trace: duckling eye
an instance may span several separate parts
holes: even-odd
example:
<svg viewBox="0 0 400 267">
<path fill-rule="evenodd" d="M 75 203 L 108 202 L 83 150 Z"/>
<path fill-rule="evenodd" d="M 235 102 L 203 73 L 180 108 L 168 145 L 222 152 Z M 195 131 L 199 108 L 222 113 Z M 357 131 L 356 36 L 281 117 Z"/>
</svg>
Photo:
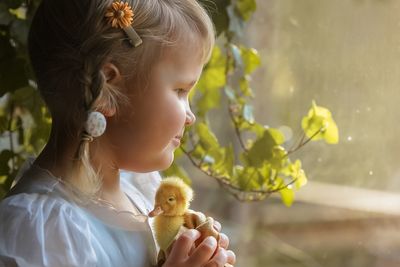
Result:
<svg viewBox="0 0 400 267">
<path fill-rule="evenodd" d="M 175 199 L 173 197 L 169 197 L 168 200 L 168 202 L 173 202 Z"/>
</svg>

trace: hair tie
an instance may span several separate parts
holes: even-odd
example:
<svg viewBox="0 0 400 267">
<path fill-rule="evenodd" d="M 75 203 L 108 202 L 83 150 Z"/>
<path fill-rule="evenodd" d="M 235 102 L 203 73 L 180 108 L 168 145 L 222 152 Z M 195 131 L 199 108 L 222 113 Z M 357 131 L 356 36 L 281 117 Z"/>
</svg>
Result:
<svg viewBox="0 0 400 267">
<path fill-rule="evenodd" d="M 93 137 L 85 132 L 82 134 L 81 140 L 84 141 L 91 142 L 95 139 Z"/>
<path fill-rule="evenodd" d="M 131 25 L 133 21 L 134 14 L 132 8 L 127 2 L 123 2 L 118 0 L 113 2 L 111 6 L 107 10 L 105 16 L 108 22 L 112 27 L 116 28 L 120 28 L 124 30 L 126 34 L 130 39 L 130 43 L 135 47 L 139 46 L 143 41 Z"/>
</svg>

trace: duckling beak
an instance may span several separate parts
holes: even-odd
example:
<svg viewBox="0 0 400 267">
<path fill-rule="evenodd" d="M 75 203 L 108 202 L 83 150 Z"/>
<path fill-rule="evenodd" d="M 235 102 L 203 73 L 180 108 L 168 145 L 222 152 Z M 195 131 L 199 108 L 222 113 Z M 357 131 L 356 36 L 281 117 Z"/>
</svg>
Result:
<svg viewBox="0 0 400 267">
<path fill-rule="evenodd" d="M 154 217 L 159 215 L 163 213 L 164 212 L 161 207 L 162 206 L 156 205 L 154 209 L 147 215 L 150 217 Z"/>
</svg>

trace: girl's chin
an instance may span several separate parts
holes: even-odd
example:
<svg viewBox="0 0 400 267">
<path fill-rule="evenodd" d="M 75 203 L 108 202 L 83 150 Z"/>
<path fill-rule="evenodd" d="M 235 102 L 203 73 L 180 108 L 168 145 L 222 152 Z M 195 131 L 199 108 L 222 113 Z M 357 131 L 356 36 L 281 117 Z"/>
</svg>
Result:
<svg viewBox="0 0 400 267">
<path fill-rule="evenodd" d="M 171 146 L 168 147 L 168 148 L 164 150 L 160 157 L 158 161 L 155 165 L 157 165 L 157 170 L 162 171 L 168 169 L 172 164 L 174 160 L 174 153 L 176 149 L 175 147 Z"/>
<path fill-rule="evenodd" d="M 172 164 L 174 160 L 174 153 L 177 148 L 179 148 L 170 143 L 157 155 L 153 155 L 153 158 L 147 157 L 142 158 L 139 161 L 133 160 L 124 164 L 123 169 L 142 173 L 147 172 L 158 171 L 162 171 L 168 169 Z"/>
<path fill-rule="evenodd" d="M 174 154 L 175 150 L 176 149 L 172 150 L 165 162 L 166 162 L 166 167 L 165 169 L 169 168 L 173 163 L 174 161 Z"/>
<path fill-rule="evenodd" d="M 144 173 L 156 171 L 162 171 L 168 169 L 172 164 L 174 160 L 174 152 L 173 150 L 171 151 L 164 151 L 164 153 L 157 158 L 153 158 L 151 161 L 150 159 L 146 161 L 136 162 L 138 161 L 128 163 L 123 165 L 122 169 L 126 170 L 140 173 Z"/>
</svg>

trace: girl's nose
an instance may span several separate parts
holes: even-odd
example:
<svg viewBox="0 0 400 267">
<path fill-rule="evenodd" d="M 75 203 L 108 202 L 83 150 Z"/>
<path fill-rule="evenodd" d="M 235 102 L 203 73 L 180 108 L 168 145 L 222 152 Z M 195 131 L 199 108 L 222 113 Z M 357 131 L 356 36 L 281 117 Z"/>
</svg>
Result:
<svg viewBox="0 0 400 267">
<path fill-rule="evenodd" d="M 196 120 L 196 117 L 195 116 L 189 108 L 186 113 L 186 118 L 185 125 L 188 126 L 192 125 Z"/>
</svg>

